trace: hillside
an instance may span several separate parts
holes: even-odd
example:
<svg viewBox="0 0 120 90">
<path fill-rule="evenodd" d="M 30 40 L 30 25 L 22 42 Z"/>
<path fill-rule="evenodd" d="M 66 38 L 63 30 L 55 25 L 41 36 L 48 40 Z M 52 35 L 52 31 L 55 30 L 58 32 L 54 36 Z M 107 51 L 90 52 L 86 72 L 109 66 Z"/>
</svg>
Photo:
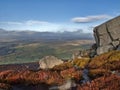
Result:
<svg viewBox="0 0 120 90">
<path fill-rule="evenodd" d="M 87 58 L 75 59 L 72 61 L 65 62 L 59 65 L 57 65 L 51 69 L 45 70 L 44 69 L 38 70 L 38 61 L 37 63 L 21 64 L 5 65 L 1 65 L 0 68 L 0 88 L 2 88 L 4 90 L 19 90 L 17 89 L 24 90 L 43 90 L 44 87 L 44 90 L 59 90 L 59 88 L 63 90 L 70 90 L 68 89 L 77 90 L 119 90 L 120 88 L 120 64 L 120 51 L 110 51 L 112 52 L 105 53 L 103 54 L 90 59 L 91 58 Z"/>
<path fill-rule="evenodd" d="M 72 31 L 56 32 L 41 32 L 33 31 L 25 30 L 21 31 L 15 30 L 12 31 L 8 30 L 0 29 L 0 42 L 13 42 L 20 41 L 18 42 L 23 41 L 38 42 L 38 41 L 42 42 L 40 41 L 45 42 L 49 42 L 62 41 L 77 40 L 89 40 L 93 39 L 92 34 L 90 33 L 85 33 L 81 30 Z"/>
<path fill-rule="evenodd" d="M 85 33 L 80 30 L 75 31 L 71 32 L 67 31 L 61 32 L 39 32 L 26 30 L 22 31 L 18 31 L 16 30 L 12 31 L 8 30 L 0 29 L 0 64 L 20 63 L 33 62 L 39 61 L 42 57 L 49 55 L 53 55 L 59 58 L 66 60 L 66 59 L 70 59 L 74 51 L 86 48 L 89 48 L 93 43 L 93 38 L 91 34 L 89 33 Z"/>
<path fill-rule="evenodd" d="M 65 41 L 59 42 L 61 41 L 57 42 L 46 42 L 48 43 L 42 42 L 16 42 L 2 43 L 0 46 L 0 64 L 3 64 L 18 63 L 35 62 L 42 58 L 42 57 L 50 55 L 53 55 L 59 58 L 66 60 L 66 59 L 70 59 L 73 53 L 74 52 L 78 51 L 78 50 L 90 48 L 90 47 L 93 43 L 93 41 L 91 40 L 76 40 L 72 41 Z"/>
</svg>

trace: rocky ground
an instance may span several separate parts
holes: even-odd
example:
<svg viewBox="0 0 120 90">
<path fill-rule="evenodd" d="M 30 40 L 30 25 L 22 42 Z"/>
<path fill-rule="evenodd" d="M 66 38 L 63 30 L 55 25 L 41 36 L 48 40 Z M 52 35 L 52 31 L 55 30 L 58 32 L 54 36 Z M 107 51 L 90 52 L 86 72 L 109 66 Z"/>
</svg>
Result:
<svg viewBox="0 0 120 90">
<path fill-rule="evenodd" d="M 90 59 L 91 58 L 84 58 L 78 59 L 80 58 L 75 58 L 75 60 L 66 62 L 62 63 L 64 64 L 57 65 L 55 66 L 51 69 L 38 70 L 39 65 L 36 61 L 36 63 L 23 64 L 13 65 L 4 65 L 0 66 L 0 90 L 120 90 L 120 51 L 110 51 L 112 52 L 105 53 L 103 54 Z"/>
</svg>

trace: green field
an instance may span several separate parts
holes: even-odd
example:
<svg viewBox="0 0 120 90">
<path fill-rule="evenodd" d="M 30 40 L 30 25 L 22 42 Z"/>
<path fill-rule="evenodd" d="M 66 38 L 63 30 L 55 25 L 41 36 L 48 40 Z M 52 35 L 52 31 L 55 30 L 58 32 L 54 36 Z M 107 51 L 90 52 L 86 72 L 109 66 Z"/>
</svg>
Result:
<svg viewBox="0 0 120 90">
<path fill-rule="evenodd" d="M 63 43 L 31 43 L 19 44 L 14 46 L 10 46 L 9 49 L 10 50 L 5 49 L 7 54 L 3 55 L 0 56 L 0 64 L 5 64 L 20 63 L 34 62 L 38 61 L 43 57 L 49 55 L 53 55 L 59 58 L 66 60 L 66 59 L 70 59 L 72 55 L 72 53 L 78 50 L 85 49 L 85 48 L 89 48 L 90 46 L 90 44 L 80 45 L 75 45 L 77 46 L 71 45 L 65 45 L 64 46 L 65 42 Z M 14 52 L 11 51 L 14 50 Z M 8 53 L 11 52 L 13 53 Z"/>
</svg>

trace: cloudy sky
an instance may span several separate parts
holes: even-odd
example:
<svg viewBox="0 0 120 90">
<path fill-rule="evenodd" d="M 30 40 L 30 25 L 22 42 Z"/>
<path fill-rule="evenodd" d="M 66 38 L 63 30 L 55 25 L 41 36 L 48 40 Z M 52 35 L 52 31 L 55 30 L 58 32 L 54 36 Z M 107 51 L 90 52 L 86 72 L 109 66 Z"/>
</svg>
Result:
<svg viewBox="0 0 120 90">
<path fill-rule="evenodd" d="M 54 31 L 52 32 L 60 31 L 58 32 L 66 31 L 70 31 L 83 30 L 83 32 L 92 32 L 92 30 L 95 26 L 100 24 L 110 19 L 120 15 L 120 0 L 0 0 L 0 28 L 6 29 L 9 30 L 25 30 L 44 31 Z"/>
</svg>

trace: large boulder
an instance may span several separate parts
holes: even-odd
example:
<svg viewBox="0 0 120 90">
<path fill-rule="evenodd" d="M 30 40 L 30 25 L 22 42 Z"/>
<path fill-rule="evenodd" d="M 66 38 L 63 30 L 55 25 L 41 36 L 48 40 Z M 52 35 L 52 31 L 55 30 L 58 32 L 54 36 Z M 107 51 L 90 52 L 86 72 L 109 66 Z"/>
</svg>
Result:
<svg viewBox="0 0 120 90">
<path fill-rule="evenodd" d="M 111 49 L 114 50 L 112 49 L 117 49 L 117 48 L 120 44 L 120 16 L 117 17 L 106 22 L 94 28 L 94 35 L 97 47 L 96 50 L 97 55 L 99 55 L 106 52 L 110 51 Z"/>
<path fill-rule="evenodd" d="M 53 56 L 45 56 L 44 58 L 40 59 L 39 63 L 40 67 L 39 65 L 40 69 L 50 69 L 54 67 L 56 65 L 62 64 L 64 62 L 62 60 L 57 58 Z"/>
</svg>

